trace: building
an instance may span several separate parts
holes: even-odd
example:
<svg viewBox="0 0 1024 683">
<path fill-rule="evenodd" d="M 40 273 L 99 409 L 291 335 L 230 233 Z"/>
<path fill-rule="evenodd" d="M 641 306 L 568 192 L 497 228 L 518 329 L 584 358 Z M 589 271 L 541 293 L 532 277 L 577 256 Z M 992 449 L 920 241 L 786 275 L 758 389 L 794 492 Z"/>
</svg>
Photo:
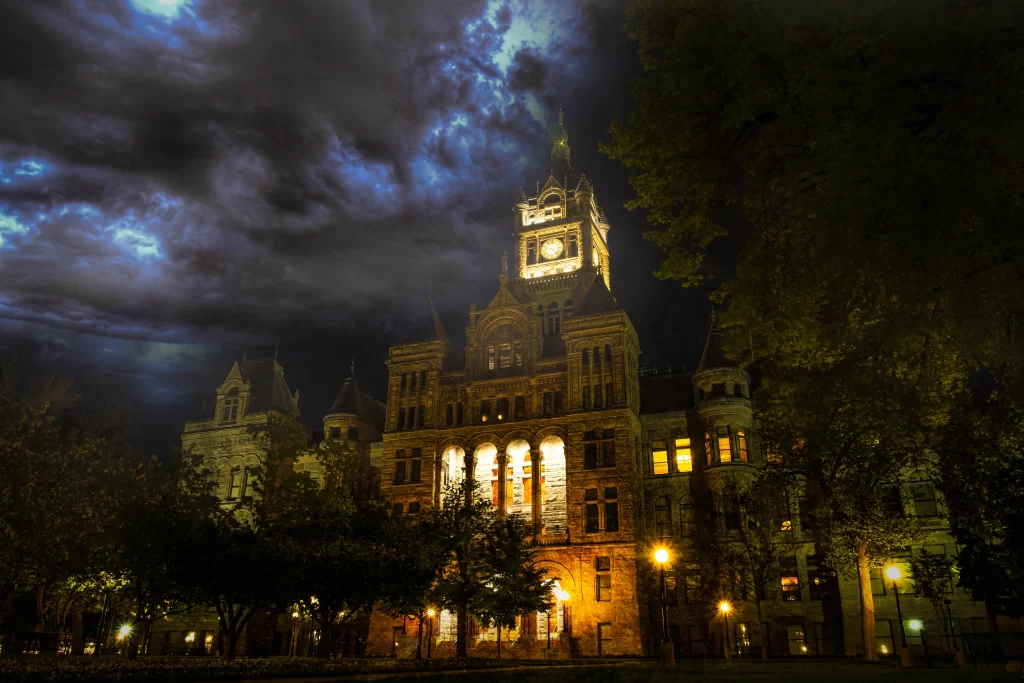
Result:
<svg viewBox="0 0 1024 683">
<path fill-rule="evenodd" d="M 649 655 L 657 653 L 661 637 L 660 588 L 650 555 L 656 545 L 671 545 L 675 559 L 668 573 L 670 634 L 680 657 L 722 654 L 725 624 L 714 608 L 721 595 L 721 577 L 710 576 L 691 555 L 698 524 L 710 523 L 726 534 L 731 523 L 730 494 L 767 462 L 757 445 L 748 374 L 723 356 L 721 331 L 713 324 L 696 372 L 640 375 L 638 334 L 614 298 L 608 222 L 589 179 L 572 171 L 568 138 L 560 119 L 550 153 L 551 173 L 533 197 L 520 190 L 513 211 L 516 243 L 514 267 L 503 257 L 496 294 L 482 310 L 470 307 L 465 349 L 456 349 L 437 317 L 431 340 L 391 347 L 380 491 L 397 513 L 412 514 L 441 505 L 445 486 L 469 477 L 503 514 L 523 514 L 539 550 L 539 563 L 559 582 L 548 610 L 521 618 L 515 631 L 504 635 L 508 657 Z M 792 535 L 793 556 L 784 561 L 775 598 L 764 601 L 761 625 L 753 601 L 738 602 L 730 616 L 728 641 L 736 653 L 757 655 L 766 647 L 771 656 L 856 655 L 861 645 L 857 582 L 829 577 L 819 570 L 804 500 L 795 500 L 784 528 Z M 929 552 L 952 554 L 955 549 L 941 519 L 941 504 L 928 480 L 917 476 L 897 504 L 931 525 Z M 409 655 L 415 650 L 417 623 L 373 613 L 367 653 Z M 900 647 L 892 589 L 875 569 L 876 628 L 881 652 Z M 921 621 L 935 648 L 947 623 L 904 581 L 904 617 Z M 959 589 L 951 589 L 955 631 L 983 628 L 986 612 Z M 454 654 L 455 617 L 443 611 L 432 623 L 437 657 Z M 496 634 L 471 625 L 470 654 L 491 653 Z M 926 637 L 919 629 L 908 634 L 912 645 Z"/>
<path fill-rule="evenodd" d="M 213 415 L 186 422 L 182 440 L 183 451 L 198 454 L 223 507 L 230 509 L 253 495 L 254 472 L 262 467 L 264 451 L 249 430 L 266 424 L 271 416 L 300 415 L 298 405 L 299 393 L 290 391 L 276 353 L 274 358 L 243 359 L 234 363 L 224 380 L 216 389 Z M 349 375 L 323 422 L 323 438 L 347 440 L 359 463 L 357 481 L 353 483 L 355 500 L 365 500 L 379 492 L 384 405 L 358 387 L 353 360 Z M 154 623 L 150 654 L 212 654 L 217 648 L 218 623 L 216 612 L 206 609 L 173 617 Z M 286 617 L 275 618 L 259 614 L 250 621 L 237 645 L 239 655 L 303 654 L 309 646 L 310 623 Z M 321 466 L 314 456 L 303 455 L 290 465 L 292 472 L 320 480 Z M 367 623 L 363 620 L 352 625 L 350 632 L 342 635 L 349 653 L 361 650 L 360 639 L 365 643 Z M 310 433 L 311 446 L 320 439 Z M 235 514 L 248 515 L 247 511 L 240 509 Z"/>
</svg>

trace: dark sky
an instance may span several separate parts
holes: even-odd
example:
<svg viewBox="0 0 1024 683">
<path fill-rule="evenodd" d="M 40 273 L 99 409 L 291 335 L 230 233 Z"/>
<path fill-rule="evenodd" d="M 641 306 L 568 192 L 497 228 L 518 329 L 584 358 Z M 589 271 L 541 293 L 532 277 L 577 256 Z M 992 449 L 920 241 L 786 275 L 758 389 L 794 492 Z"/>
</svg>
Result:
<svg viewBox="0 0 1024 683">
<path fill-rule="evenodd" d="M 70 375 L 85 400 L 115 401 L 136 417 L 145 446 L 160 450 L 173 443 L 247 346 L 250 357 L 271 354 L 275 344 L 306 421 L 317 425 L 346 376 L 353 354 L 362 386 L 383 399 L 388 344 L 421 338 L 431 327 L 426 293 L 431 285 L 438 311 L 453 335 L 462 338 L 470 302 L 483 307 L 496 290 L 500 254 L 511 247 L 512 207 L 517 190 L 545 180 L 556 104 L 563 107 L 575 168 L 591 177 L 611 224 L 612 291 L 639 329 L 645 364 L 694 364 L 707 327 L 707 294 L 653 278 L 659 255 L 642 238 L 645 218 L 622 207 L 632 195 L 623 169 L 597 151 L 613 116 L 630 110 L 629 82 L 639 72 L 620 0 L 531 1 L 421 0 L 405 2 L 303 0 L 51 0 L 0 4 L 0 346 L 18 358 L 19 373 Z"/>
</svg>

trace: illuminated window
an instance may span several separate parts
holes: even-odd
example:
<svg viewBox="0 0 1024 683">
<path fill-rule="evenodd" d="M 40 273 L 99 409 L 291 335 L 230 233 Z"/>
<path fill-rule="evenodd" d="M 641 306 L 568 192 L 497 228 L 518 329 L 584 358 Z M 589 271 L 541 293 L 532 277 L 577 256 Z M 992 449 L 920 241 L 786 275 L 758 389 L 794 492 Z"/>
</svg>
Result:
<svg viewBox="0 0 1024 683">
<path fill-rule="evenodd" d="M 737 439 L 739 455 L 740 460 L 744 462 L 749 462 L 748 444 L 746 434 L 744 429 L 737 429 Z"/>
<path fill-rule="evenodd" d="M 507 420 L 509 416 L 509 402 L 508 398 L 500 398 L 497 402 L 497 414 L 496 416 L 497 420 L 502 421 Z"/>
<path fill-rule="evenodd" d="M 783 600 L 790 601 L 800 601 L 800 584 L 796 557 L 792 557 L 783 558 L 780 562 L 780 581 Z"/>
<path fill-rule="evenodd" d="M 243 473 L 245 483 L 243 496 L 247 498 L 251 498 L 253 494 L 255 477 L 254 474 L 246 469 Z"/>
<path fill-rule="evenodd" d="M 487 346 L 487 370 L 495 370 L 497 366 L 496 363 L 496 350 L 494 346 Z"/>
<path fill-rule="evenodd" d="M 532 505 L 533 501 L 532 480 L 532 462 L 526 461 L 523 466 L 523 476 L 522 480 L 523 492 L 523 505 Z"/>
<path fill-rule="evenodd" d="M 809 650 L 806 644 L 803 624 L 795 625 L 791 624 L 787 626 L 787 634 L 789 646 L 789 654 L 794 656 L 807 655 Z"/>
<path fill-rule="evenodd" d="M 676 472 L 692 472 L 692 455 L 690 442 L 690 438 L 676 438 L 675 445 Z"/>
<path fill-rule="evenodd" d="M 656 475 L 664 475 L 669 473 L 668 462 L 668 451 L 665 441 L 658 441 L 653 444 L 652 450 L 653 458 L 653 473 Z"/>
<path fill-rule="evenodd" d="M 499 369 L 509 369 L 512 365 L 512 349 L 510 345 L 503 345 L 499 347 L 498 360 L 498 365 Z"/>
<path fill-rule="evenodd" d="M 717 441 L 719 456 L 719 461 L 724 463 L 732 461 L 731 448 L 731 439 L 727 428 L 719 428 Z"/>
<path fill-rule="evenodd" d="M 578 244 L 578 239 L 577 234 L 574 232 L 569 234 L 568 241 L 568 257 L 576 257 L 579 255 Z"/>
<path fill-rule="evenodd" d="M 529 240 L 527 243 L 527 264 L 532 265 L 537 263 L 537 255 L 536 242 L 533 240 Z"/>
</svg>

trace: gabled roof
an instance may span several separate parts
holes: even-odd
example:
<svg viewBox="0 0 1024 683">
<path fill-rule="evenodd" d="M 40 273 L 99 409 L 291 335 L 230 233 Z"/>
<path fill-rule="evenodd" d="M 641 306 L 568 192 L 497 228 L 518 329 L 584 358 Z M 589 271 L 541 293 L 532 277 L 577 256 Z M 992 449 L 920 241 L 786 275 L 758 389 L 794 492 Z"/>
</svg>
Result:
<svg viewBox="0 0 1024 683">
<path fill-rule="evenodd" d="M 576 315 L 582 315 L 609 312 L 618 310 L 617 304 L 614 298 L 609 292 L 602 276 L 598 275 L 588 289 L 581 303 L 576 310 Z"/>
<path fill-rule="evenodd" d="M 327 415 L 342 414 L 355 416 L 379 430 L 383 430 L 385 413 L 385 406 L 368 394 L 359 389 L 357 382 L 353 377 L 349 377 L 345 382 L 340 392 L 329 410 Z"/>
<path fill-rule="evenodd" d="M 722 330 L 717 323 L 716 315 L 712 312 L 712 322 L 698 368 L 698 372 L 715 368 L 735 367 L 737 365 L 727 359 L 724 352 L 724 335 Z"/>
<path fill-rule="evenodd" d="M 229 380 L 235 375 L 250 386 L 250 396 L 247 409 L 248 413 L 264 412 L 273 410 L 285 414 L 300 415 L 297 403 L 298 396 L 292 394 L 285 380 L 283 368 L 272 358 L 244 359 L 240 362 L 236 362 L 228 376 Z"/>
</svg>

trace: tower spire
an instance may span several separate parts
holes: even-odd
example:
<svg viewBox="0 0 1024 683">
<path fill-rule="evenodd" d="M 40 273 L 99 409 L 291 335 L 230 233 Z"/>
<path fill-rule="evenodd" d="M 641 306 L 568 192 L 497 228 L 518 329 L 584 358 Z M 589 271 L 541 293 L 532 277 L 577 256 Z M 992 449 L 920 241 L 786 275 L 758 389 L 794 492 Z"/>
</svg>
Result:
<svg viewBox="0 0 1024 683">
<path fill-rule="evenodd" d="M 355 355 L 353 354 L 350 366 L 350 377 L 354 378 L 355 366 Z"/>
</svg>

